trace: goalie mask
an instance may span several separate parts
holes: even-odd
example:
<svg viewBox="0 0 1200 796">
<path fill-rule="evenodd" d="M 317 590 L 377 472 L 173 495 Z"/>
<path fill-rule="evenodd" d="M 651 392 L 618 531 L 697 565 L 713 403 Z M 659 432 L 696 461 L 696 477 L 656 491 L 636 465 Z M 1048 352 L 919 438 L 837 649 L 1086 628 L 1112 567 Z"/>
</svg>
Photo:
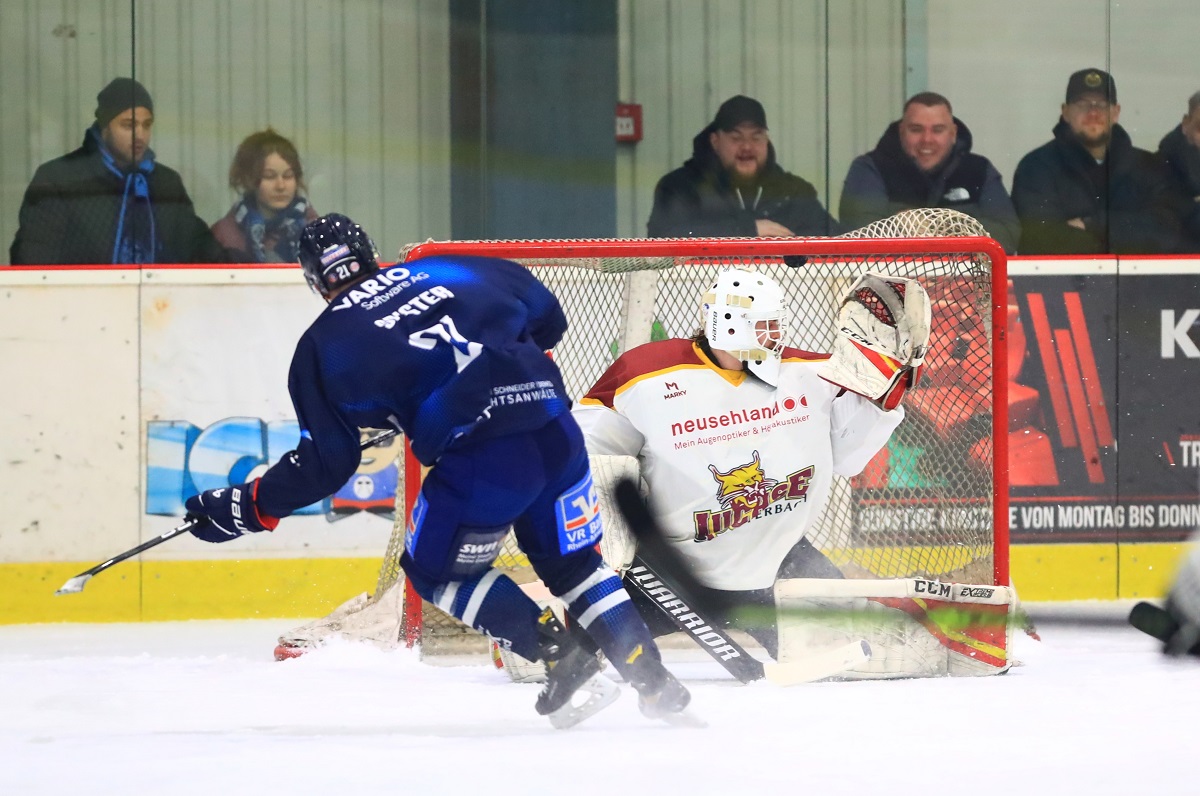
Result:
<svg viewBox="0 0 1200 796">
<path fill-rule="evenodd" d="M 316 219 L 305 226 L 300 235 L 298 243 L 299 260 L 307 281 L 312 289 L 326 299 L 345 286 L 379 270 L 377 250 L 372 240 L 359 225 L 346 216 L 334 213 Z"/>
<path fill-rule="evenodd" d="M 768 276 L 751 271 L 731 268 L 720 272 L 714 285 L 702 299 L 702 317 L 705 335 L 710 347 L 728 352 L 743 362 L 754 375 L 773 386 L 777 385 L 781 359 L 787 327 L 787 316 L 782 288 Z"/>
</svg>

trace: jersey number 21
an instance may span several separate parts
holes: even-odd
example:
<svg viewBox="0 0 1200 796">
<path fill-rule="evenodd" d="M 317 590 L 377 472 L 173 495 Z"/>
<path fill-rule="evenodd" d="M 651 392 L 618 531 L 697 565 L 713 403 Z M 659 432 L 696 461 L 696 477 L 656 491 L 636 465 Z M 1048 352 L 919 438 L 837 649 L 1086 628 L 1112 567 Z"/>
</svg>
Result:
<svg viewBox="0 0 1200 796">
<path fill-rule="evenodd" d="M 482 344 L 467 340 L 457 329 L 453 320 L 449 315 L 445 315 L 435 324 L 424 329 L 412 332 L 409 336 L 410 345 L 427 350 L 433 350 L 439 342 L 449 344 L 453 347 L 457 371 L 461 373 L 482 351 Z"/>
</svg>

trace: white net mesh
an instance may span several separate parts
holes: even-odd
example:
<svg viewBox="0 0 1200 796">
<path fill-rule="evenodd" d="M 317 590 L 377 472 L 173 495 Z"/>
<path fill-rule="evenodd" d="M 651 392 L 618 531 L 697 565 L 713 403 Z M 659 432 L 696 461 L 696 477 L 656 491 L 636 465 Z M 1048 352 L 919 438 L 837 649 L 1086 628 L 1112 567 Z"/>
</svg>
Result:
<svg viewBox="0 0 1200 796">
<path fill-rule="evenodd" d="M 874 222 L 859 229 L 843 234 L 841 238 L 908 238 L 989 236 L 982 224 L 972 216 L 956 211 L 940 208 L 920 208 L 902 211 L 890 217 Z"/>
</svg>

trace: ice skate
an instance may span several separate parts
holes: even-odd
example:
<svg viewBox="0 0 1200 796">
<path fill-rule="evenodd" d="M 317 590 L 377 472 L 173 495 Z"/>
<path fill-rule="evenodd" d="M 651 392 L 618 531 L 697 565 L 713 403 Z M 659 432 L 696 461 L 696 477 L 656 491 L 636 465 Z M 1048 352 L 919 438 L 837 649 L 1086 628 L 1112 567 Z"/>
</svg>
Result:
<svg viewBox="0 0 1200 796">
<path fill-rule="evenodd" d="M 635 663 L 636 673 L 631 679 L 631 683 L 639 695 L 639 708 L 643 715 L 654 720 L 662 720 L 677 726 L 692 727 L 706 727 L 707 723 L 687 709 L 691 699 L 690 693 L 659 660 L 642 655 Z"/>
<path fill-rule="evenodd" d="M 548 716 L 554 728 L 564 729 L 574 726 L 598 712 L 616 700 L 620 692 L 618 686 L 600 674 L 602 665 L 595 653 L 594 645 L 584 632 L 566 629 L 549 608 L 538 619 L 540 655 L 546 663 L 547 674 L 546 683 L 536 702 L 537 713 Z"/>
</svg>

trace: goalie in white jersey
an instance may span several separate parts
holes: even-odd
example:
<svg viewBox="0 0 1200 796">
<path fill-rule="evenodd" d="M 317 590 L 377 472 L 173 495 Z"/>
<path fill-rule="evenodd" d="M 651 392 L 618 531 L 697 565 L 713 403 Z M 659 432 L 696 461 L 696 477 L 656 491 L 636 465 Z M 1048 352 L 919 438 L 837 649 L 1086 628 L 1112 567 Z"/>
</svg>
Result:
<svg viewBox="0 0 1200 796">
<path fill-rule="evenodd" d="M 778 642 L 774 613 L 774 583 L 783 578 L 842 578 L 842 573 L 804 537 L 826 506 L 834 477 L 859 474 L 905 417 L 901 396 L 917 380 L 929 336 L 930 310 L 927 295 L 916 281 L 867 274 L 851 290 L 839 318 L 839 331 L 832 354 L 812 353 L 784 346 L 787 324 L 785 296 L 777 283 L 763 274 L 728 268 L 702 299 L 702 328 L 691 339 L 672 339 L 636 347 L 618 358 L 572 412 L 584 432 L 590 454 L 637 456 L 654 511 L 670 542 L 708 593 L 693 596 L 724 618 L 736 607 L 771 607 L 755 613 L 756 620 L 735 620 L 730 625 L 746 630 L 775 658 Z M 634 595 L 652 631 L 661 636 L 676 629 L 645 597 Z"/>
</svg>

